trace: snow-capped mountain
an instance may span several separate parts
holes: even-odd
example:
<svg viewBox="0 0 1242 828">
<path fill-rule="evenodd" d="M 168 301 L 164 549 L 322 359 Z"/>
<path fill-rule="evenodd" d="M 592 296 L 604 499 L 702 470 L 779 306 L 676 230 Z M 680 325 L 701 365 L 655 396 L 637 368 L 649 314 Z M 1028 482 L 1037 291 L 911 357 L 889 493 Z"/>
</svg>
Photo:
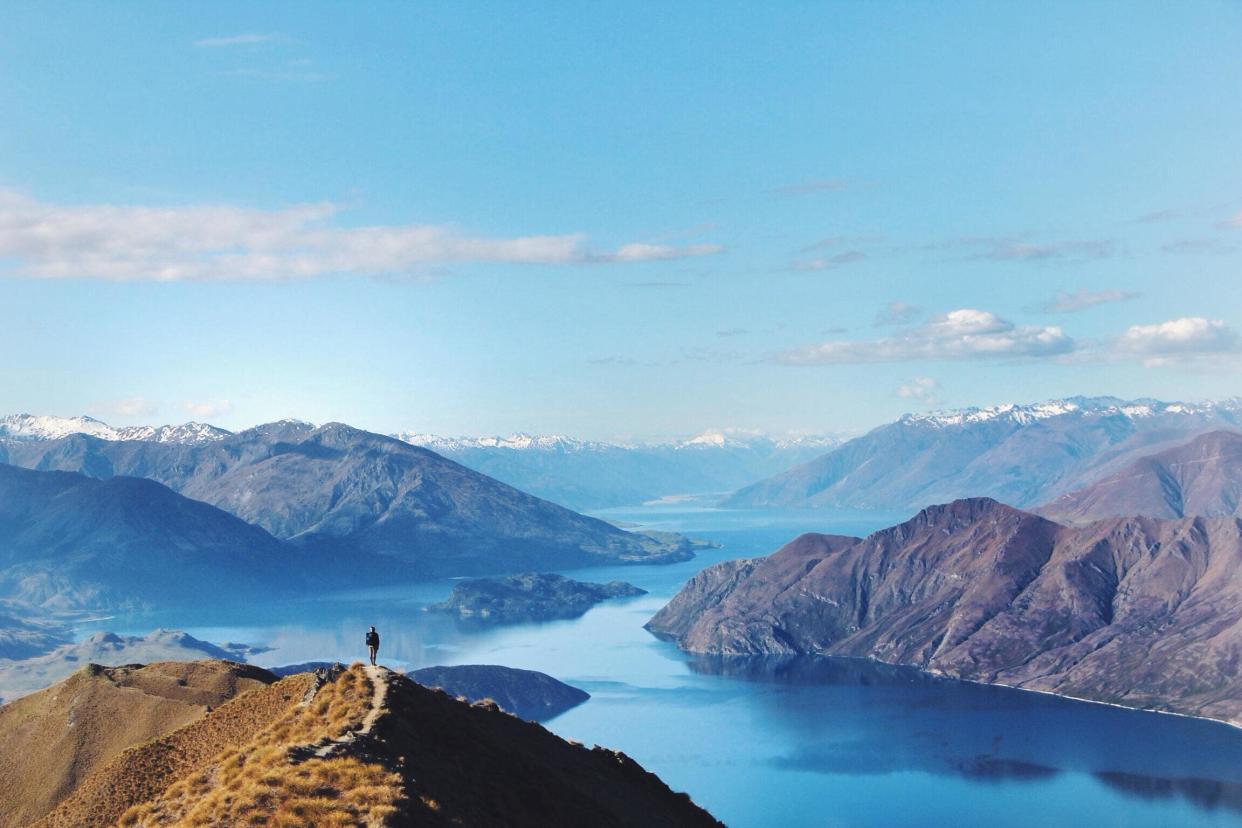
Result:
<svg viewBox="0 0 1242 828">
<path fill-rule="evenodd" d="M 775 439 L 757 432 L 738 429 L 713 429 L 688 438 L 656 443 L 626 444 L 581 440 L 561 435 L 514 434 L 508 437 L 448 437 L 416 432 L 402 432 L 393 437 L 429 449 L 533 494 L 579 509 L 634 505 L 672 495 L 725 492 L 821 454 L 841 442 L 835 438 L 822 436 Z"/>
<path fill-rule="evenodd" d="M 1073 397 L 1025 405 L 1010 404 L 903 416 L 808 462 L 738 491 L 724 502 L 735 507 L 810 507 L 909 510 L 966 497 L 988 496 L 1018 507 L 1032 507 L 1086 485 L 1143 456 L 1175 445 L 1208 430 L 1242 428 L 1242 399 L 1189 403 L 1143 399 L 1128 401 L 1110 397 Z"/>
<path fill-rule="evenodd" d="M 44 440 L 54 440 L 76 434 L 81 434 L 109 441 L 122 441 L 133 440 L 165 443 L 196 444 L 212 442 L 228 437 L 230 432 L 205 423 L 191 422 L 179 425 L 114 427 L 88 416 L 61 417 L 41 415 L 20 414 L 0 417 L 0 439 L 31 441 Z"/>
<path fill-rule="evenodd" d="M 992 421 L 1009 421 L 1024 425 L 1055 418 L 1076 417 L 1122 417 L 1133 420 L 1163 417 L 1236 417 L 1242 414 L 1242 399 L 1236 398 L 1196 403 L 1166 402 L 1150 399 L 1127 401 L 1112 397 L 1071 397 L 1027 405 L 1005 404 L 980 408 L 970 408 L 903 415 L 898 422 L 944 427 L 952 427 Z"/>
</svg>

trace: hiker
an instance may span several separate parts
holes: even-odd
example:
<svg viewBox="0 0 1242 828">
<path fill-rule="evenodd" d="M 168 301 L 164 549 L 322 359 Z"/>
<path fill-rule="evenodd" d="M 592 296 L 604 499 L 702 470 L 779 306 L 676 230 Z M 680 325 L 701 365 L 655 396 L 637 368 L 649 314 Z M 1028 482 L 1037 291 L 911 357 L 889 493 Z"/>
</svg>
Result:
<svg viewBox="0 0 1242 828">
<path fill-rule="evenodd" d="M 376 665 L 376 659 L 380 641 L 379 635 L 374 625 L 372 625 L 366 635 L 366 642 L 369 652 L 369 659 L 372 666 Z"/>
</svg>

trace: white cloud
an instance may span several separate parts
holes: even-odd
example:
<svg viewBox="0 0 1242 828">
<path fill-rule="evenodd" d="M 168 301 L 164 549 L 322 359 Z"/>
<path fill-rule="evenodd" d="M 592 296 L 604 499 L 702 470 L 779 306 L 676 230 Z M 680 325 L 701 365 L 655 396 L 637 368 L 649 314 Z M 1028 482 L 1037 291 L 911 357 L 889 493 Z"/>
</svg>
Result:
<svg viewBox="0 0 1242 828">
<path fill-rule="evenodd" d="M 899 386 L 896 392 L 897 396 L 906 399 L 911 399 L 927 405 L 937 405 L 941 402 L 939 394 L 942 385 L 932 377 L 916 377 L 910 383 Z"/>
<path fill-rule="evenodd" d="M 1150 325 L 1136 325 L 1129 328 L 1115 343 L 1115 355 L 1122 357 L 1137 357 L 1151 367 L 1211 356 L 1242 353 L 1242 338 L 1221 320 L 1211 320 L 1201 317 L 1184 317 Z"/>
<path fill-rule="evenodd" d="M 235 35 L 203 38 L 194 42 L 194 46 L 212 48 L 257 45 L 265 43 L 280 42 L 288 40 L 287 36 L 275 33 L 241 33 Z"/>
<path fill-rule="evenodd" d="M 183 405 L 183 409 L 195 418 L 203 420 L 225 415 L 232 411 L 232 403 L 228 400 L 209 400 L 205 401 L 186 401 Z"/>
<path fill-rule="evenodd" d="M 866 254 L 857 250 L 850 250 L 835 254 L 796 261 L 792 265 L 793 270 L 806 271 L 818 271 L 834 269 L 866 258 Z"/>
<path fill-rule="evenodd" d="M 64 205 L 41 202 L 14 191 L 0 190 L 0 260 L 8 260 L 10 274 L 39 278 L 98 278 L 114 280 L 251 280 L 307 278 L 331 274 L 400 274 L 435 264 L 474 262 L 528 263 L 554 265 L 643 262 L 708 255 L 722 250 L 718 245 L 674 246 L 633 242 L 603 253 L 585 248 L 582 234 L 489 238 L 466 235 L 449 227 L 436 225 L 386 225 L 350 228 L 333 223 L 341 208 L 331 203 L 303 204 L 279 210 L 263 210 L 224 205 L 158 207 L 106 205 Z"/>
<path fill-rule="evenodd" d="M 1220 226 L 1226 228 L 1242 228 L 1242 211 L 1239 212 L 1221 222 L 1220 221 Z"/>
<path fill-rule="evenodd" d="M 1137 298 L 1141 295 L 1135 292 L 1114 290 L 1091 291 L 1084 289 L 1080 289 L 1074 292 L 1058 292 L 1055 297 L 1049 300 L 1039 307 L 1043 313 L 1066 313 L 1075 312 L 1106 303 L 1131 300 Z"/>
<path fill-rule="evenodd" d="M 774 361 L 791 365 L 812 365 L 883 362 L 1038 358 L 1067 354 L 1075 349 L 1076 343 L 1057 326 L 1018 326 L 990 312 L 973 309 L 958 309 L 932 319 L 928 324 L 896 336 L 870 340 L 836 340 L 789 350 L 775 355 Z"/>
</svg>

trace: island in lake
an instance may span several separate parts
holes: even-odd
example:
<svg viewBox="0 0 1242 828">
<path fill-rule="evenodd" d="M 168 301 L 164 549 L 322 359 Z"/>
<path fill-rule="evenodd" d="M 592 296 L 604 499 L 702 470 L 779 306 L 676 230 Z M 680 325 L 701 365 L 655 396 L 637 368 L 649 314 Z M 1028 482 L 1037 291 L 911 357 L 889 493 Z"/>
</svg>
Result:
<svg viewBox="0 0 1242 828">
<path fill-rule="evenodd" d="M 613 598 L 642 596 L 646 591 L 626 582 L 614 581 L 603 584 L 578 581 L 551 573 L 525 573 L 501 578 L 470 579 L 458 583 L 445 601 L 427 607 L 427 611 L 453 614 L 460 618 L 491 623 L 514 623 L 577 618 L 600 602 Z"/>
</svg>

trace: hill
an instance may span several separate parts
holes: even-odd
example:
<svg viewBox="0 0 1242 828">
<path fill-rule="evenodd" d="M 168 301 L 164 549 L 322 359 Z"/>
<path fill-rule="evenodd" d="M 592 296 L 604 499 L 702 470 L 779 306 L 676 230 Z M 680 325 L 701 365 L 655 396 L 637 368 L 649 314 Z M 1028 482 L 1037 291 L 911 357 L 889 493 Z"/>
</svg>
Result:
<svg viewBox="0 0 1242 828">
<path fill-rule="evenodd" d="M 1076 397 L 1031 405 L 1009 405 L 928 414 L 908 415 L 852 440 L 818 458 L 733 493 L 722 505 L 738 508 L 769 507 L 796 508 L 918 509 L 927 505 L 971 496 L 987 496 L 1022 507 L 1033 507 L 1110 474 L 1141 456 L 1173 446 L 1203 431 L 1242 427 L 1242 400 L 1195 404 Z"/>
<path fill-rule="evenodd" d="M 460 618 L 482 623 L 517 623 L 580 617 L 597 603 L 614 598 L 643 596 L 647 592 L 624 581 L 612 581 L 604 584 L 578 581 L 552 573 L 523 573 L 502 578 L 470 579 L 456 583 L 449 597 L 445 601 L 427 606 L 427 611 L 453 614 Z"/>
<path fill-rule="evenodd" d="M 52 439 L 0 440 L 0 460 L 28 468 L 70 470 L 106 480 L 122 474 L 156 481 L 189 498 L 209 503 L 280 538 L 336 558 L 363 553 L 384 555 L 407 563 L 419 577 L 492 574 L 532 569 L 553 569 L 622 562 L 684 561 L 693 555 L 688 542 L 655 538 L 628 532 L 525 493 L 426 450 L 395 439 L 334 423 L 318 427 L 295 421 L 281 421 L 206 441 L 182 442 L 107 439 L 79 433 Z"/>
<path fill-rule="evenodd" d="M 406 674 L 423 686 L 441 689 L 453 696 L 464 697 L 472 703 L 491 699 L 503 709 L 525 719 L 536 721 L 546 721 L 590 699 L 588 693 L 540 672 L 493 665 L 426 666 Z"/>
<path fill-rule="evenodd" d="M 178 731 L 128 749 L 89 775 L 39 826 L 121 826 L 271 824 L 431 826 L 486 825 L 710 826 L 719 824 L 686 797 L 673 791 L 622 753 L 575 745 L 487 704 L 470 705 L 384 669 L 357 664 L 335 675 L 311 677 L 304 673 L 236 697 Z"/>
<path fill-rule="evenodd" d="M 1199 436 L 1181 445 L 1142 458 L 1086 488 L 1065 494 L 1038 510 L 1040 514 L 1066 523 L 1083 523 L 1111 517 L 1138 515 L 1160 518 L 1242 516 L 1242 432 L 1214 431 Z"/>
<path fill-rule="evenodd" d="M 3 826 L 25 825 L 45 815 L 86 777 L 121 754 L 125 749 L 160 737 L 188 725 L 234 696 L 275 682 L 275 677 L 257 668 L 221 661 L 171 662 L 108 668 L 95 665 L 83 666 L 58 685 L 0 707 L 0 821 Z"/>
<path fill-rule="evenodd" d="M 145 636 L 122 636 L 108 632 L 97 632 L 80 642 L 64 644 L 43 655 L 12 661 L 0 661 L 0 702 L 12 700 L 54 684 L 89 663 L 108 666 L 168 661 L 192 661 L 202 659 L 243 660 L 252 650 L 241 645 L 218 646 L 195 638 L 181 631 L 159 629 Z"/>
<path fill-rule="evenodd" d="M 1074 528 L 982 498 L 927 508 L 911 520 L 864 538 L 810 534 L 797 538 L 767 558 L 715 565 L 698 574 L 647 626 L 693 652 L 725 654 L 819 654 L 867 658 L 968 680 L 1002 684 L 1134 707 L 1172 711 L 1242 723 L 1242 522 L 1232 518 L 1114 519 Z"/>
<path fill-rule="evenodd" d="M 260 529 L 210 505 L 184 497 L 155 482 L 126 476 L 99 480 L 77 473 L 32 471 L 0 464 L 0 598 L 19 601 L 45 610 L 90 609 L 155 606 L 195 600 L 206 590 L 216 595 L 252 595 L 291 592 L 303 581 L 299 554 Z"/>
</svg>

